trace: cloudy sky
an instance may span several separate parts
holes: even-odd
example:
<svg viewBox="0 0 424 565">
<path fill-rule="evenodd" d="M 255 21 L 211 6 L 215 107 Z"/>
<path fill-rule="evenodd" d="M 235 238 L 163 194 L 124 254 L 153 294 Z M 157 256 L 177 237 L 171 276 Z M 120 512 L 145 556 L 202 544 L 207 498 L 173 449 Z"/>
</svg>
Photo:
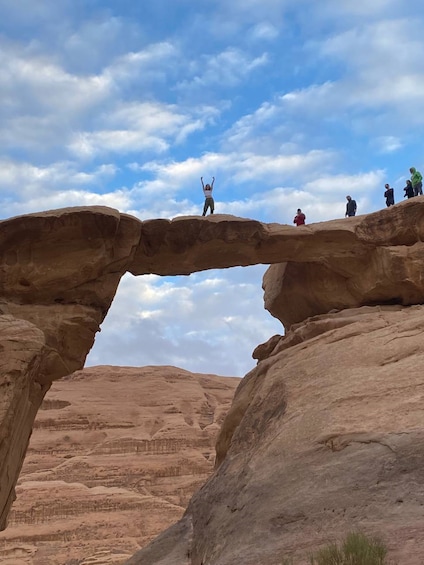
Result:
<svg viewBox="0 0 424 565">
<path fill-rule="evenodd" d="M 68 206 L 107 205 L 143 219 L 201 214 L 203 202 L 199 176 L 209 182 L 214 175 L 216 211 L 271 222 L 292 223 L 296 208 L 301 207 L 310 223 L 344 216 L 346 193 L 358 200 L 358 213 L 368 213 L 384 206 L 384 182 L 395 187 L 395 198 L 400 201 L 410 165 L 424 170 L 424 6 L 421 0 L 161 0 L 136 2 L 131 0 L 0 0 L 0 64 L 0 218 Z M 242 376 L 255 365 L 250 355 L 255 346 L 284 329 L 264 310 L 261 284 L 266 265 L 169 278 L 125 276 L 87 364 L 145 365 L 166 363 L 194 371 Z"/>
</svg>

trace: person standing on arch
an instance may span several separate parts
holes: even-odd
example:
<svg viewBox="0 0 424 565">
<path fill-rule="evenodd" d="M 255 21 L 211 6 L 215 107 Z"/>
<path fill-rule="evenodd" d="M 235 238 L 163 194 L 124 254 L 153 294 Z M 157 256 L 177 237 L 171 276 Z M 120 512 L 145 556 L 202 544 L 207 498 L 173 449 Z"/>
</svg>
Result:
<svg viewBox="0 0 424 565">
<path fill-rule="evenodd" d="M 213 187 L 214 185 L 215 177 L 212 177 L 212 182 L 209 186 L 209 184 L 204 185 L 203 181 L 203 177 L 201 177 L 201 182 L 205 198 L 204 206 L 202 216 L 205 216 L 208 209 L 209 207 L 210 209 L 210 213 L 213 214 L 214 212 L 214 200 L 212 196 Z"/>
<path fill-rule="evenodd" d="M 415 196 L 414 193 L 414 189 L 411 180 L 408 179 L 406 182 L 406 185 L 403 190 L 404 190 L 404 197 L 406 197 L 409 199 Z"/>
<path fill-rule="evenodd" d="M 356 201 L 352 199 L 350 195 L 346 196 L 347 201 L 345 217 L 351 217 L 356 215 L 357 206 Z"/>
<path fill-rule="evenodd" d="M 390 187 L 390 185 L 389 184 L 385 184 L 385 191 L 384 196 L 386 199 L 386 206 L 388 207 L 392 205 L 394 205 L 394 189 Z"/>
<path fill-rule="evenodd" d="M 409 170 L 411 174 L 411 180 L 412 186 L 414 190 L 414 196 L 423 195 L 422 186 L 422 176 L 420 172 L 415 169 L 415 167 L 411 167 Z"/>
<path fill-rule="evenodd" d="M 296 225 L 296 226 L 305 225 L 306 217 L 305 215 L 300 208 L 298 210 L 297 208 L 297 213 L 293 221 Z"/>
</svg>

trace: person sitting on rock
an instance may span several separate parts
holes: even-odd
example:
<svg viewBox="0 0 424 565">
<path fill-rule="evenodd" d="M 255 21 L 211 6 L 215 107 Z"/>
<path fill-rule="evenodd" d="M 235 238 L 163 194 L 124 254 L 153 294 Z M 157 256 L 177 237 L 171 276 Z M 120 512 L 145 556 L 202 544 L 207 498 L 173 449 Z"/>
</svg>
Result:
<svg viewBox="0 0 424 565">
<path fill-rule="evenodd" d="M 356 215 L 357 206 L 356 201 L 352 199 L 350 195 L 349 194 L 346 198 L 347 200 L 345 217 L 351 217 Z"/>
<path fill-rule="evenodd" d="M 385 191 L 384 196 L 386 199 L 386 206 L 388 207 L 392 205 L 394 205 L 394 189 L 390 187 L 390 185 L 389 184 L 385 184 Z"/>
<path fill-rule="evenodd" d="M 408 179 L 406 182 L 406 185 L 403 190 L 404 190 L 404 197 L 407 197 L 408 199 L 414 197 L 414 189 L 411 180 Z"/>
<path fill-rule="evenodd" d="M 214 200 L 212 196 L 213 187 L 215 179 L 215 177 L 212 178 L 212 182 L 210 186 L 209 184 L 204 185 L 203 181 L 203 177 L 201 177 L 201 182 L 205 198 L 204 206 L 202 216 L 205 216 L 208 209 L 209 207 L 210 209 L 210 213 L 213 214 L 214 212 Z"/>
<path fill-rule="evenodd" d="M 298 210 L 297 208 L 297 213 L 293 221 L 296 225 L 296 226 L 305 225 L 306 216 L 305 215 L 300 208 Z"/>
</svg>

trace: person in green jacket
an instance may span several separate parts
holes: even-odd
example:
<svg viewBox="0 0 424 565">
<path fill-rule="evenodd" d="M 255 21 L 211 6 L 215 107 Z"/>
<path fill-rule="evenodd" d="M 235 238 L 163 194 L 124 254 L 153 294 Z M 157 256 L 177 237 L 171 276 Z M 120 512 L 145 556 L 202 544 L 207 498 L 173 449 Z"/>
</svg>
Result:
<svg viewBox="0 0 424 565">
<path fill-rule="evenodd" d="M 415 169 L 415 167 L 412 167 L 408 170 L 410 170 L 411 176 L 411 181 L 414 191 L 414 196 L 423 195 L 422 186 L 422 176 L 420 172 Z"/>
</svg>

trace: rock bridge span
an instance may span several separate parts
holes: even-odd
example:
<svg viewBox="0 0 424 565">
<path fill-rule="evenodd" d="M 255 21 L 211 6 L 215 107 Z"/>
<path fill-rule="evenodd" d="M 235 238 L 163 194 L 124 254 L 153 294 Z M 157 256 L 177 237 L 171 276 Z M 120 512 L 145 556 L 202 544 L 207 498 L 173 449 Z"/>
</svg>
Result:
<svg viewBox="0 0 424 565">
<path fill-rule="evenodd" d="M 380 303 L 418 304 L 424 301 L 424 285 L 421 274 L 424 256 L 424 198 L 417 198 L 372 214 L 299 227 L 263 223 L 253 220 L 221 215 L 140 221 L 136 218 L 105 207 L 78 207 L 21 216 L 0 222 L 0 414 L 0 529 L 4 528 L 7 514 L 14 497 L 14 488 L 25 454 L 37 410 L 52 382 L 81 368 L 113 300 L 121 277 L 127 272 L 134 274 L 185 275 L 203 270 L 262 264 L 272 265 L 264 277 L 265 307 L 287 327 L 308 317 L 337 309 Z"/>
</svg>

